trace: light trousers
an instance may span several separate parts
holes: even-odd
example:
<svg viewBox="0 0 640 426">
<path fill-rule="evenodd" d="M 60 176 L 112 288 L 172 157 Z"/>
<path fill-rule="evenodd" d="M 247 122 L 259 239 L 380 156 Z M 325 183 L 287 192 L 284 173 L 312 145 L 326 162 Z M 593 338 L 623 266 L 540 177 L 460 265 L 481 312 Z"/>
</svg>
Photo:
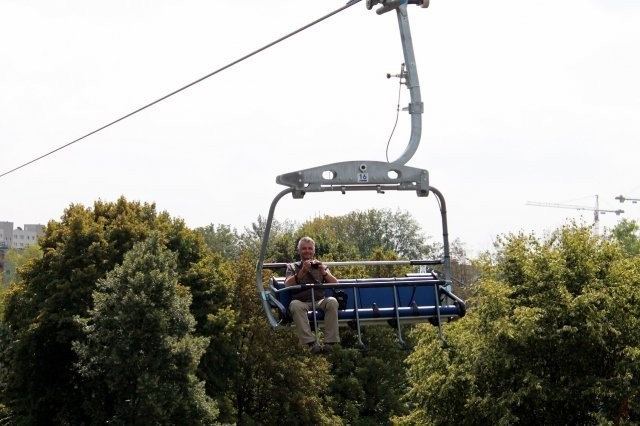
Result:
<svg viewBox="0 0 640 426">
<path fill-rule="evenodd" d="M 340 340 L 338 328 L 338 301 L 333 297 L 326 297 L 316 302 L 316 309 L 323 311 L 324 313 L 325 343 L 338 343 Z M 290 303 L 289 308 L 296 326 L 297 334 L 299 340 L 301 344 L 308 344 L 317 340 L 311 330 L 309 320 L 306 313 L 312 309 L 312 303 L 299 301 L 294 299 Z"/>
</svg>

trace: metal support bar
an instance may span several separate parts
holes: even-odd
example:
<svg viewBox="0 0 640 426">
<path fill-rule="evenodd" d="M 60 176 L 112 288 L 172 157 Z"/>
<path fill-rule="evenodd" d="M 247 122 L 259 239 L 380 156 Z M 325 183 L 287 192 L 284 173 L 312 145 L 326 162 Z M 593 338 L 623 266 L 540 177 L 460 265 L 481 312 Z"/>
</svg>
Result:
<svg viewBox="0 0 640 426">
<path fill-rule="evenodd" d="M 443 195 L 438 189 L 434 187 L 430 187 L 430 191 L 434 193 L 439 203 L 440 207 L 441 217 L 443 233 L 443 264 L 444 268 L 445 280 L 449 286 L 452 282 L 450 250 L 447 218 L 447 214 L 446 203 Z"/>
<path fill-rule="evenodd" d="M 396 316 L 396 322 L 398 338 L 399 341 L 401 346 L 402 346 L 406 345 L 402 338 L 401 326 L 400 322 L 399 309 L 398 311 L 399 305 L 397 288 L 394 284 L 393 288 L 394 298 L 394 309 Z"/>
<path fill-rule="evenodd" d="M 293 192 L 293 188 L 287 188 L 279 193 L 274 199 L 271 204 L 270 207 L 262 241 L 260 255 L 256 267 L 256 283 L 266 315 L 267 315 L 270 325 L 274 328 L 278 327 L 278 322 L 273 315 L 271 308 L 268 302 L 262 279 L 263 266 L 268 244 L 271 227 L 276 206 L 279 200 L 286 194 Z"/>
<path fill-rule="evenodd" d="M 356 325 L 358 340 L 359 345 L 364 348 L 365 346 L 362 340 L 360 322 L 359 314 L 358 301 L 358 290 L 355 286 L 353 289 L 354 295 L 354 304 L 356 321 Z"/>
<path fill-rule="evenodd" d="M 317 313 L 315 299 L 315 289 L 313 284 L 311 284 L 312 308 L 314 324 L 314 328 L 316 343 L 319 344 L 318 329 Z"/>
<path fill-rule="evenodd" d="M 439 336 L 444 345 L 448 344 L 447 343 L 442 330 L 442 321 L 440 309 L 440 299 L 439 301 L 440 296 L 438 286 L 434 286 L 435 305 L 436 313 L 436 318 L 438 329 Z"/>
<path fill-rule="evenodd" d="M 446 203 L 443 194 L 438 189 L 431 187 L 430 189 L 434 194 L 438 201 L 440 206 L 442 224 L 443 234 L 443 252 L 444 268 L 445 282 L 447 287 L 450 287 L 452 282 L 451 266 L 448 229 L 446 213 Z M 434 286 L 438 326 L 439 336 L 442 341 L 444 346 L 448 346 L 446 340 L 443 334 L 440 313 L 440 295 L 437 287 Z"/>
</svg>

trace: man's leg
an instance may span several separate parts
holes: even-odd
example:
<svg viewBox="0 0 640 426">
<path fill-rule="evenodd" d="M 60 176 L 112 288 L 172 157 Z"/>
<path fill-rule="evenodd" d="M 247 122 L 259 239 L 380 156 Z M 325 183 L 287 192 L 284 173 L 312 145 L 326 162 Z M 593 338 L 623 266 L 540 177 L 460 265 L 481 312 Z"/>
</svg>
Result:
<svg viewBox="0 0 640 426">
<path fill-rule="evenodd" d="M 324 311 L 325 343 L 331 344 L 340 342 L 340 339 L 338 325 L 338 301 L 333 297 L 326 297 L 318 303 L 318 308 Z"/>
<path fill-rule="evenodd" d="M 311 331 L 307 315 L 307 311 L 311 309 L 311 303 L 308 303 L 297 300 L 292 300 L 289 306 L 289 308 L 296 326 L 296 333 L 301 344 L 308 344 L 316 341 L 315 335 Z"/>
</svg>

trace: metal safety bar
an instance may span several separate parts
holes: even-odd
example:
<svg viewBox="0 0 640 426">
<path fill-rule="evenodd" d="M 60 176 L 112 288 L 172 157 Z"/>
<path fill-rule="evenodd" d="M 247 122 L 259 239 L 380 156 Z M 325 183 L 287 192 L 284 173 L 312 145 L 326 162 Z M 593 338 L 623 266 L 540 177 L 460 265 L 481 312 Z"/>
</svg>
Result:
<svg viewBox="0 0 640 426">
<path fill-rule="evenodd" d="M 430 259 L 428 260 L 395 260 L 373 261 L 355 260 L 357 261 L 327 261 L 321 263 L 326 266 L 381 266 L 404 265 L 412 266 L 427 265 L 442 265 L 445 261 L 441 259 Z M 281 269 L 287 267 L 288 263 L 276 262 L 278 263 L 263 263 L 263 269 Z"/>
</svg>

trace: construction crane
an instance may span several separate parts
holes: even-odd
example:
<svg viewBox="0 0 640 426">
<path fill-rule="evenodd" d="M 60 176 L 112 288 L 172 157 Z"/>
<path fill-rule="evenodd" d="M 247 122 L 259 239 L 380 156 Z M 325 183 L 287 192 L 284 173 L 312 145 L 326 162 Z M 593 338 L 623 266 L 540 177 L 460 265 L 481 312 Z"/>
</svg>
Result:
<svg viewBox="0 0 640 426">
<path fill-rule="evenodd" d="M 599 208 L 599 198 L 597 194 L 595 197 L 595 206 L 587 206 L 579 205 L 565 204 L 542 202 L 536 202 L 530 201 L 525 204 L 535 206 L 547 207 L 562 208 L 580 210 L 593 211 L 594 215 L 594 227 L 597 234 L 599 234 L 599 215 L 607 213 L 615 213 L 617 216 L 625 212 L 621 209 L 614 210 L 604 209 Z"/>
</svg>

